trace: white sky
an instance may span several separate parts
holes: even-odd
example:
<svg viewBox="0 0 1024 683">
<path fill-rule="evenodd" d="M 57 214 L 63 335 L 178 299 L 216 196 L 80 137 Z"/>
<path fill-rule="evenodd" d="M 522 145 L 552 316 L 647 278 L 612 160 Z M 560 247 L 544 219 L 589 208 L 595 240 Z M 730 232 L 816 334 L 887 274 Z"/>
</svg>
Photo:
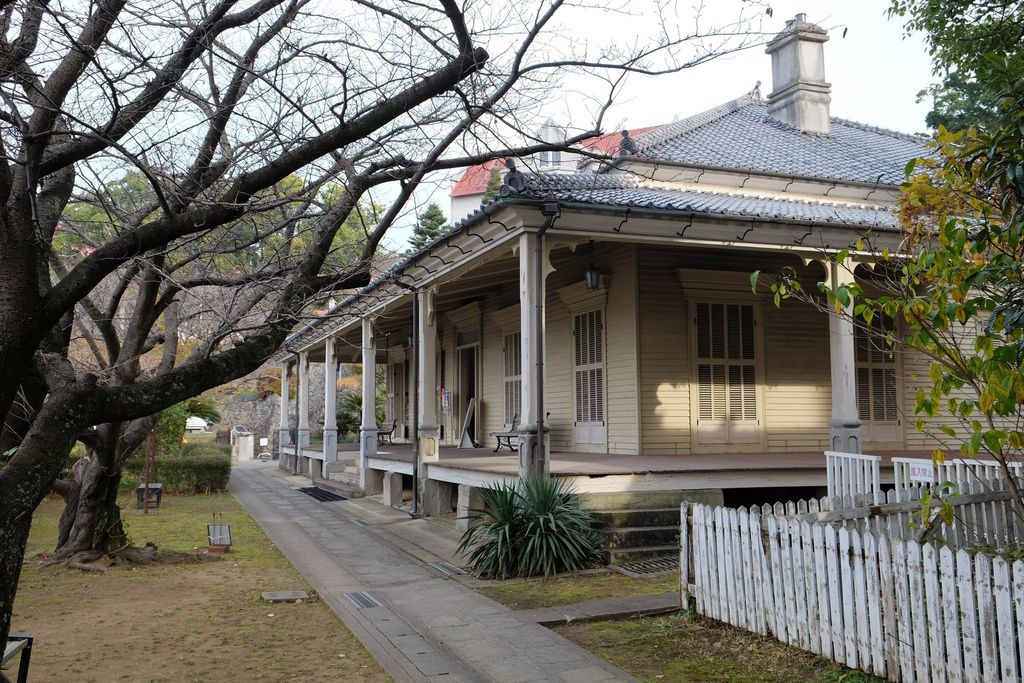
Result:
<svg viewBox="0 0 1024 683">
<path fill-rule="evenodd" d="M 920 35 L 905 39 L 902 23 L 884 15 L 890 0 L 773 0 L 773 16 L 764 24 L 770 31 L 781 30 L 787 20 L 802 12 L 807 13 L 807 19 L 829 30 L 831 39 L 824 45 L 826 78 L 832 85 L 831 115 L 909 133 L 926 132 L 924 119 L 931 102 L 916 103 L 916 94 L 934 81 L 926 47 Z M 759 79 L 764 97 L 771 92 L 771 61 L 760 46 L 669 76 L 630 79 L 607 118 L 608 130 L 614 130 L 620 121 L 630 128 L 662 124 L 706 110 L 749 91 Z M 447 214 L 451 206 L 447 194 L 450 185 L 441 184 L 436 188 L 423 188 L 416 198 L 418 207 L 435 200 Z M 412 222 L 407 225 L 395 225 L 386 239 L 387 247 L 405 250 Z M 587 31 L 588 26 L 574 25 L 574 30 Z"/>
</svg>

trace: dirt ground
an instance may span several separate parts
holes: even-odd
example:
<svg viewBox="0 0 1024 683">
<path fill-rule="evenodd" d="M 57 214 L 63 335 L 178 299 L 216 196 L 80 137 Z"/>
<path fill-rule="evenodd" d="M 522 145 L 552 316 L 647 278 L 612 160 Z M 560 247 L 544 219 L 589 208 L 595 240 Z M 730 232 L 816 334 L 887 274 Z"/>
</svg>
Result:
<svg viewBox="0 0 1024 683">
<path fill-rule="evenodd" d="M 104 574 L 40 567 L 36 554 L 53 549 L 62 500 L 46 499 L 36 513 L 26 561 L 14 610 L 13 630 L 35 635 L 30 676 L 31 681 L 307 681 L 330 680 L 379 682 L 391 680 L 327 606 L 317 600 L 311 589 L 230 495 L 167 497 L 162 510 L 145 516 L 132 507 L 124 510 L 130 534 L 138 545 L 152 539 L 162 548 L 192 552 L 206 546 L 206 524 L 215 520 L 231 525 L 235 549 L 220 559 L 197 564 L 113 569 Z M 259 599 L 262 590 L 308 590 L 314 599 L 301 604 L 266 604 Z"/>
<path fill-rule="evenodd" d="M 881 679 L 840 667 L 832 662 L 776 641 L 711 620 L 678 613 L 670 616 L 584 623 L 555 627 L 557 632 L 643 681 L 651 683 L 804 683 L 817 682 L 840 683 L 885 683 Z"/>
</svg>

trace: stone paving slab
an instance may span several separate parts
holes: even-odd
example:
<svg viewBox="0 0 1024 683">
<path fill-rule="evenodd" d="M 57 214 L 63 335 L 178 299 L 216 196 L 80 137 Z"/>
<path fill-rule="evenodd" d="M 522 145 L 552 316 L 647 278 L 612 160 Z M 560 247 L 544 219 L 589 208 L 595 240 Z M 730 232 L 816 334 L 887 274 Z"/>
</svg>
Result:
<svg viewBox="0 0 1024 683">
<path fill-rule="evenodd" d="M 619 618 L 670 611 L 679 608 L 679 593 L 675 592 L 631 597 L 598 599 L 570 605 L 521 610 L 515 612 L 518 617 L 541 624 L 550 625 L 580 621 L 588 621 Z"/>
<path fill-rule="evenodd" d="M 544 681 L 601 683 L 605 681 L 636 681 L 632 677 L 541 625 L 506 608 L 424 563 L 425 549 L 442 535 L 426 521 L 404 522 L 387 513 L 394 523 L 365 527 L 352 522 L 353 515 L 367 519 L 366 510 L 347 502 L 321 503 L 295 491 L 272 463 L 248 463 L 234 468 L 228 488 L 311 584 L 396 681 L 493 681 L 502 683 Z M 384 607 L 359 609 L 343 597 L 343 592 L 366 591 Z M 417 524 L 425 531 L 414 544 Z M 399 536 L 389 532 L 398 525 Z"/>
</svg>

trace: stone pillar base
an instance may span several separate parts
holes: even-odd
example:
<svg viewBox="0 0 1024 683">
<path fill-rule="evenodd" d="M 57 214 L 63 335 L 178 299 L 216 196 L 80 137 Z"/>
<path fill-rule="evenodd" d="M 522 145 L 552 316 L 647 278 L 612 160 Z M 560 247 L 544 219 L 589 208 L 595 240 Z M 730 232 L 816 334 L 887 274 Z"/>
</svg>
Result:
<svg viewBox="0 0 1024 683">
<path fill-rule="evenodd" d="M 520 477 L 525 477 L 532 473 L 548 474 L 550 457 L 550 438 L 544 439 L 543 447 L 535 432 L 524 431 L 519 433 L 518 446 L 519 463 L 518 468 Z"/>
<path fill-rule="evenodd" d="M 395 472 L 386 472 L 383 477 L 382 487 L 383 499 L 383 504 L 390 507 L 402 504 L 402 484 L 403 478 L 402 474 Z"/>
<path fill-rule="evenodd" d="M 365 477 L 365 483 L 363 487 L 363 492 L 365 496 L 379 495 L 383 492 L 385 474 L 379 470 L 366 470 Z"/>
<path fill-rule="evenodd" d="M 310 443 L 310 429 L 307 427 L 301 427 L 297 429 L 298 437 L 298 446 L 301 448 L 305 448 L 309 447 Z"/>
<path fill-rule="evenodd" d="M 467 519 L 466 516 L 477 514 L 474 510 L 479 510 L 483 508 L 483 501 L 478 488 L 463 484 L 458 485 L 458 497 L 456 529 L 461 532 L 465 532 L 472 526 L 478 523 L 478 520 Z"/>
<path fill-rule="evenodd" d="M 373 428 L 361 428 L 360 445 L 359 474 L 359 480 L 360 486 L 365 492 L 366 486 L 367 458 L 377 455 L 378 445 L 378 431 L 375 425 Z"/>
<path fill-rule="evenodd" d="M 428 480 L 422 483 L 422 495 L 420 501 L 420 511 L 423 516 L 437 516 L 451 512 L 451 489 L 449 483 L 432 480 Z"/>
<path fill-rule="evenodd" d="M 859 427 L 840 427 L 832 426 L 830 429 L 830 451 L 860 454 L 862 441 L 861 430 Z"/>
<path fill-rule="evenodd" d="M 337 461 L 338 440 L 336 428 L 325 428 L 323 432 L 323 447 L 324 463 Z"/>
</svg>

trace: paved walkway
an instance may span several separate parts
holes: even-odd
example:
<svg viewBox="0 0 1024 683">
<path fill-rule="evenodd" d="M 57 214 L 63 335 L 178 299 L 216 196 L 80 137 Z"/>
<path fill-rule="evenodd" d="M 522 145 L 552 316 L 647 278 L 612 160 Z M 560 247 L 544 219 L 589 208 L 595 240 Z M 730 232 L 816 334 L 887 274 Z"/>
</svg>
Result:
<svg viewBox="0 0 1024 683">
<path fill-rule="evenodd" d="M 234 468 L 228 488 L 274 542 L 396 681 L 431 681 L 454 683 L 463 681 L 599 683 L 636 680 L 611 665 L 523 615 L 498 604 L 425 563 L 435 556 L 426 546 L 432 545 L 429 522 L 408 520 L 403 514 L 365 501 L 321 503 L 295 489 L 309 481 L 284 475 L 273 463 L 248 463 Z M 362 592 L 379 605 L 360 607 L 345 594 Z M 450 557 L 451 536 L 438 533 L 437 546 Z M 419 544 L 407 543 L 411 525 L 418 525 Z M 317 647 L 317 643 L 305 643 L 302 647 Z"/>
</svg>

